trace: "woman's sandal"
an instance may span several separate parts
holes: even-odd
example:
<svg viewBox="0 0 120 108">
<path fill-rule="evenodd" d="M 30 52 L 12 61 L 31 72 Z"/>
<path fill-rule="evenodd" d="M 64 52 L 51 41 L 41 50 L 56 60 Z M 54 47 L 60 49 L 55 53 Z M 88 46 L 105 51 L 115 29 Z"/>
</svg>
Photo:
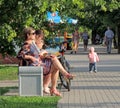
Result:
<svg viewBox="0 0 120 108">
<path fill-rule="evenodd" d="M 59 93 L 56 89 L 52 89 L 50 90 L 51 96 L 55 95 L 56 96 L 60 96 L 61 97 L 62 96 L 60 92 Z"/>
</svg>

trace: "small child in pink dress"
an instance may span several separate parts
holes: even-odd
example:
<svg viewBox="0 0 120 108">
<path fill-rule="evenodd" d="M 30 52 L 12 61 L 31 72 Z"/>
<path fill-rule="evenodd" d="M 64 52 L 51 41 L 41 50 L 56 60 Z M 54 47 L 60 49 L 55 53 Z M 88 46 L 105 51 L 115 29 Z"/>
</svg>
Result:
<svg viewBox="0 0 120 108">
<path fill-rule="evenodd" d="M 88 57 L 89 59 L 89 72 L 93 72 L 93 70 L 96 74 L 97 70 L 97 62 L 99 62 L 99 58 L 96 52 L 95 51 L 94 47 L 91 47 L 89 51 Z"/>
</svg>

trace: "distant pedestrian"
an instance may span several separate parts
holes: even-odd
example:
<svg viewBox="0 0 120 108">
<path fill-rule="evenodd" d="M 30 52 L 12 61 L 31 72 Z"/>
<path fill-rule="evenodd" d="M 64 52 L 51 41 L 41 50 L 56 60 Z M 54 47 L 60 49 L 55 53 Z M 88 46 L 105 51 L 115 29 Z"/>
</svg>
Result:
<svg viewBox="0 0 120 108">
<path fill-rule="evenodd" d="M 94 47 L 91 47 L 89 50 L 88 59 L 89 57 L 89 72 L 92 73 L 90 72 L 95 72 L 96 74 L 97 70 L 97 63 L 99 60 L 99 58 L 96 52 L 95 51 Z"/>
<path fill-rule="evenodd" d="M 78 28 L 76 28 L 72 36 L 73 47 L 71 53 L 71 55 L 74 51 L 76 55 L 76 52 L 77 54 L 79 44 L 80 34 L 78 30 Z"/>
<path fill-rule="evenodd" d="M 86 30 L 85 30 L 82 35 L 83 43 L 84 47 L 84 51 L 87 51 L 88 42 L 89 36 Z"/>
<path fill-rule="evenodd" d="M 106 43 L 106 37 L 104 35 L 102 42 L 102 44 L 105 48 L 107 46 Z"/>
<path fill-rule="evenodd" d="M 95 44 L 99 44 L 100 42 L 100 35 L 98 34 L 96 34 L 95 40 Z"/>
<path fill-rule="evenodd" d="M 109 26 L 105 32 L 105 37 L 107 48 L 107 53 L 110 54 L 111 53 L 112 41 L 112 40 L 114 36 L 114 34 L 112 30 L 111 31 Z"/>
</svg>

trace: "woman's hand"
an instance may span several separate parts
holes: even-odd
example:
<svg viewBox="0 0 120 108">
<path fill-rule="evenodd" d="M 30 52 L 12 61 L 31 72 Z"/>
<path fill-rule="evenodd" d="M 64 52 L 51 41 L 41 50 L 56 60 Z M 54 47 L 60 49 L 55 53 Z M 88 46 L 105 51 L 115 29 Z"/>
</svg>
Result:
<svg viewBox="0 0 120 108">
<path fill-rule="evenodd" d="M 39 59 L 36 58 L 32 56 L 31 55 L 30 60 L 33 62 L 39 62 Z"/>
<path fill-rule="evenodd" d="M 44 58 L 48 56 L 49 55 L 47 51 L 46 50 L 42 50 L 39 55 L 40 55 L 41 58 Z"/>
</svg>

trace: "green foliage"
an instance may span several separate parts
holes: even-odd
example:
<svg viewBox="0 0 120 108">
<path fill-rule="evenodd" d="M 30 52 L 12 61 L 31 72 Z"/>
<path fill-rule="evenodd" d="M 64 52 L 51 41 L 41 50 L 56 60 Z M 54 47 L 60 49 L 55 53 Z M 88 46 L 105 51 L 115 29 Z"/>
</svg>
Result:
<svg viewBox="0 0 120 108">
<path fill-rule="evenodd" d="M 8 88 L 4 87 L 0 87 L 0 96 L 8 92 L 10 90 Z"/>
<path fill-rule="evenodd" d="M 0 37 L 1 39 L 5 39 L 9 42 L 11 42 L 12 41 L 15 36 L 16 38 L 16 34 L 15 30 L 13 30 L 11 26 L 5 23 L 5 25 L 4 23 L 1 27 L 0 25 L 0 34 L 1 32 Z"/>
<path fill-rule="evenodd" d="M 0 53 L 5 54 L 7 51 L 9 55 L 10 54 L 14 55 L 15 54 L 14 47 L 15 47 L 13 43 L 13 38 L 17 37 L 16 36 L 16 33 L 14 29 L 9 25 L 5 23 L 6 24 L 1 25 L 0 28 L 0 41 L 1 39 L 0 46 Z"/>
<path fill-rule="evenodd" d="M 18 91 L 18 87 L 0 87 L 0 96 L 1 96 L 10 91 L 11 90 L 16 90 L 17 89 Z"/>
<path fill-rule="evenodd" d="M 23 27 L 31 26 L 35 28 L 35 29 L 42 28 L 43 28 L 48 31 L 46 36 L 50 35 L 54 31 L 57 31 L 58 29 L 58 28 L 54 28 L 54 30 L 52 30 L 48 25 L 47 27 L 45 23 L 46 21 L 46 12 L 49 11 L 53 12 L 55 11 L 59 11 L 59 13 L 62 18 L 67 17 L 69 17 L 74 18 L 79 20 L 77 25 L 69 26 L 68 24 L 64 24 L 64 27 L 60 25 L 59 25 L 59 29 L 60 29 L 68 28 L 72 29 L 76 26 L 78 27 L 82 25 L 92 29 L 95 27 L 99 28 L 101 26 L 106 26 L 106 21 L 110 21 L 108 22 L 112 24 L 115 22 L 116 22 L 114 26 L 119 23 L 119 15 L 120 5 L 120 1 L 116 0 L 0 0 L 0 13 L 1 17 L 0 24 L 0 41 L 1 39 L 2 43 L 0 43 L 0 53 L 4 54 L 4 53 L 8 52 L 7 53 L 12 55 L 16 53 L 15 52 L 13 41 L 17 42 L 16 43 L 16 45 L 20 45 L 23 43 L 23 39 L 21 38 Z M 111 16 L 112 13 L 113 18 L 109 16 Z"/>
</svg>

